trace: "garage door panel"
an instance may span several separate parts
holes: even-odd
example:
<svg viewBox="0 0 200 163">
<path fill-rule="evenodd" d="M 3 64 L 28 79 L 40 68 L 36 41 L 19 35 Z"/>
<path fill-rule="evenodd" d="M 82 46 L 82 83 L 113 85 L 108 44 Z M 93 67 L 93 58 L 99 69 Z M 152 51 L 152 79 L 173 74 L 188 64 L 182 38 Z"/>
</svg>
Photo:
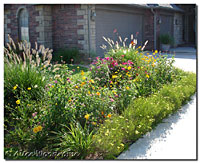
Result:
<svg viewBox="0 0 200 163">
<path fill-rule="evenodd" d="M 138 39 L 138 43 L 141 42 L 142 42 L 142 21 L 143 23 L 142 17 L 143 19 L 142 15 L 138 14 L 129 13 L 106 10 L 97 9 L 96 14 L 96 44 L 97 54 L 101 56 L 103 56 L 104 52 L 100 47 L 102 44 L 105 44 L 105 42 L 102 37 L 104 37 L 102 36 L 108 37 L 116 41 L 118 39 L 117 38 L 116 34 L 113 34 L 113 30 L 116 29 L 120 36 L 123 38 L 127 37 L 129 39 L 128 41 L 130 42 L 130 37 L 132 33 L 135 37 L 136 32 L 139 32 Z"/>
</svg>

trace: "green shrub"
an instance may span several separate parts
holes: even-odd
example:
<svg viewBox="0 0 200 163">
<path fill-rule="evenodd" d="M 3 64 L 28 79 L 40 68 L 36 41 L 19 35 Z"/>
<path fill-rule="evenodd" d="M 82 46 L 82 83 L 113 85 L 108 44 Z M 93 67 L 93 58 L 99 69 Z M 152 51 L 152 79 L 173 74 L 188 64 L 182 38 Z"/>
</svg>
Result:
<svg viewBox="0 0 200 163">
<path fill-rule="evenodd" d="M 60 49 L 55 53 L 53 57 L 53 61 L 61 63 L 64 61 L 65 63 L 69 63 L 69 64 L 73 63 L 77 63 L 80 62 L 80 54 L 78 50 L 78 49 L 75 48 L 73 49 L 61 48 L 63 49 Z"/>
<path fill-rule="evenodd" d="M 174 40 L 173 37 L 168 34 L 163 34 L 159 36 L 160 42 L 163 44 L 173 44 Z"/>
<path fill-rule="evenodd" d="M 11 65 L 5 64 L 4 71 L 4 106 L 7 105 L 14 107 L 17 105 L 16 102 L 19 99 L 23 99 L 36 100 L 36 101 L 40 100 L 44 97 L 45 93 L 45 86 L 47 82 L 47 80 L 42 72 L 38 72 L 36 68 L 34 67 L 28 66 L 24 67 L 23 65 L 19 64 L 14 65 L 16 64 Z M 7 116 L 8 114 L 6 110 L 5 111 L 5 115 Z"/>
<path fill-rule="evenodd" d="M 136 48 L 132 44 L 131 43 L 129 47 L 125 46 L 119 46 L 117 42 L 114 49 L 114 47 L 107 52 L 105 57 L 101 58 L 97 57 L 92 64 L 91 69 L 90 67 L 91 73 L 91 78 L 100 80 L 97 83 L 102 86 L 106 86 L 110 88 L 116 87 L 118 90 L 125 85 L 129 87 L 135 87 L 135 97 L 142 96 L 146 96 L 152 93 L 158 89 L 164 84 L 172 82 L 175 78 L 175 69 L 172 65 L 174 62 L 174 58 L 168 60 L 167 57 L 160 54 L 156 51 L 150 56 L 149 53 L 145 54 L 142 50 L 145 46 Z M 130 85 L 127 83 L 133 83 Z"/>
</svg>

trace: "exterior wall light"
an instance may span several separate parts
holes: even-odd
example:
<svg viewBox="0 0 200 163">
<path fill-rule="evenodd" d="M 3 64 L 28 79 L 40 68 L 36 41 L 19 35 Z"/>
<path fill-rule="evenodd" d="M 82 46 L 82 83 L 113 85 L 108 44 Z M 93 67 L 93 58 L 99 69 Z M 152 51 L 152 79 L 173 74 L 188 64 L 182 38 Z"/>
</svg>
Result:
<svg viewBox="0 0 200 163">
<path fill-rule="evenodd" d="M 94 21 L 96 16 L 96 12 L 91 10 L 91 20 Z"/>
</svg>

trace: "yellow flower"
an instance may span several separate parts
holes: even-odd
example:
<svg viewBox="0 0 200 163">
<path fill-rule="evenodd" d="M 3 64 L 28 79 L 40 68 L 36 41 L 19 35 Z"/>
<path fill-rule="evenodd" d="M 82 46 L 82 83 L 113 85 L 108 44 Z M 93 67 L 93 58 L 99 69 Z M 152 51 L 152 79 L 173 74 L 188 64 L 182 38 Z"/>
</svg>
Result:
<svg viewBox="0 0 200 163">
<path fill-rule="evenodd" d="M 87 78 L 85 76 L 81 79 L 85 80 Z"/>
<path fill-rule="evenodd" d="M 92 79 L 90 80 L 89 81 L 89 82 L 94 83 L 94 80 Z"/>
<path fill-rule="evenodd" d="M 79 66 L 76 68 L 79 69 Z"/>
<path fill-rule="evenodd" d="M 109 119 L 111 116 L 111 114 L 108 114 Z"/>
<path fill-rule="evenodd" d="M 42 128 L 44 128 L 40 125 L 37 127 L 38 131 L 42 131 Z"/>
<path fill-rule="evenodd" d="M 17 100 L 16 103 L 17 104 L 19 105 L 20 104 L 20 100 Z"/>
<path fill-rule="evenodd" d="M 80 87 L 76 86 L 74 87 L 78 89 Z"/>
<path fill-rule="evenodd" d="M 158 50 L 155 50 L 155 53 L 158 53 Z"/>
<path fill-rule="evenodd" d="M 82 86 L 86 84 L 85 82 L 82 82 L 81 85 Z"/>
<path fill-rule="evenodd" d="M 16 90 L 17 89 L 17 85 L 13 87 L 13 90 Z"/>
<path fill-rule="evenodd" d="M 138 132 L 136 129 L 135 134 L 139 134 L 139 130 Z"/>
<path fill-rule="evenodd" d="M 39 131 L 37 127 L 35 127 L 34 129 L 33 127 L 33 132 L 36 133 Z"/>
<path fill-rule="evenodd" d="M 120 145 L 123 147 L 124 147 L 124 144 L 121 143 Z"/>
<path fill-rule="evenodd" d="M 100 92 L 95 93 L 99 96 L 101 95 Z"/>
<path fill-rule="evenodd" d="M 130 67 L 129 65 L 128 70 L 131 70 L 131 66 Z"/>
<path fill-rule="evenodd" d="M 82 77 L 84 75 L 84 71 L 82 69 L 81 73 Z"/>
<path fill-rule="evenodd" d="M 57 105 L 57 103 L 54 104 Z"/>
<path fill-rule="evenodd" d="M 147 73 L 146 77 L 149 78 L 149 75 Z"/>
<path fill-rule="evenodd" d="M 27 90 L 31 90 L 31 87 L 28 87 Z"/>
<path fill-rule="evenodd" d="M 131 89 L 127 86 L 126 89 L 127 90 Z"/>
<path fill-rule="evenodd" d="M 87 120 L 88 120 L 90 115 L 88 114 L 87 114 L 83 117 Z"/>
<path fill-rule="evenodd" d="M 92 125 L 96 125 L 96 122 L 92 122 Z"/>
<path fill-rule="evenodd" d="M 54 85 L 50 86 L 53 88 L 54 88 Z"/>
<path fill-rule="evenodd" d="M 118 77 L 117 75 L 112 75 L 113 80 L 114 79 Z"/>
<path fill-rule="evenodd" d="M 68 100 L 69 104 L 72 100 Z"/>
</svg>

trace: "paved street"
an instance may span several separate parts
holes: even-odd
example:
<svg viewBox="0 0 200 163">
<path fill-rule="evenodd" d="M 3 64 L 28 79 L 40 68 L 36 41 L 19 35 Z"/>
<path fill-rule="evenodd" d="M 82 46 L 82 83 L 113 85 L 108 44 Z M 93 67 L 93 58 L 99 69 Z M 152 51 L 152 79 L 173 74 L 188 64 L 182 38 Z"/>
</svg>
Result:
<svg viewBox="0 0 200 163">
<path fill-rule="evenodd" d="M 136 142 L 130 146 L 128 150 L 119 155 L 118 159 L 196 159 L 196 93 L 190 102 L 182 107 L 179 111 L 163 121 L 163 123 L 159 124 L 154 130 L 148 133 L 141 138 Z M 191 48 L 180 48 L 178 49 L 174 49 L 176 55 L 175 58 L 175 62 L 174 66 L 176 66 L 186 71 L 191 71 L 196 73 L 196 54 L 195 49 Z"/>
</svg>

